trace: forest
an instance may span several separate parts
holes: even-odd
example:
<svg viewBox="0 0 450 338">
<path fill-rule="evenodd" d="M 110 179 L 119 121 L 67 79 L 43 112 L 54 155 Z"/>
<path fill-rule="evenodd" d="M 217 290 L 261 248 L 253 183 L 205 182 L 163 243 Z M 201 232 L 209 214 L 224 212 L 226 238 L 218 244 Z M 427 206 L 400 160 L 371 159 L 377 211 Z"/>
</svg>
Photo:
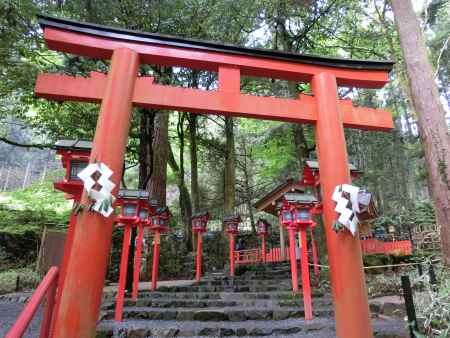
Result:
<svg viewBox="0 0 450 338">
<path fill-rule="evenodd" d="M 70 204 L 64 202 L 62 194 L 53 191 L 52 180 L 63 176 L 62 168 L 52 149 L 58 139 L 93 140 L 99 109 L 97 104 L 47 101 L 34 95 L 35 80 L 38 73 L 55 73 L 88 77 L 92 71 L 108 72 L 109 62 L 49 51 L 44 41 L 36 15 L 41 14 L 133 30 L 270 50 L 329 57 L 368 60 L 392 60 L 394 64 L 389 83 L 381 90 L 339 87 L 338 98 L 352 100 L 355 105 L 384 109 L 392 112 L 395 128 L 390 133 L 345 129 L 349 162 L 363 173 L 353 183 L 373 192 L 380 215 L 373 227 L 394 225 L 399 233 L 405 234 L 415 225 L 440 224 L 443 261 L 450 265 L 450 186 L 448 176 L 450 164 L 450 45 L 450 0 L 412 0 L 426 49 L 421 61 L 428 63 L 437 92 L 420 98 L 419 92 L 433 93 L 428 82 L 417 83 L 417 79 L 428 79 L 421 70 L 412 73 L 417 60 L 409 59 L 405 27 L 410 28 L 406 19 L 389 0 L 267 0 L 2 0 L 0 6 L 0 187 L 0 241 L 29 239 L 30 246 L 35 246 L 42 232 L 42 222 L 53 228 L 65 228 L 70 212 Z M 170 208 L 176 243 L 186 253 L 195 252 L 195 238 L 191 228 L 192 215 L 206 210 L 211 213 L 210 229 L 221 232 L 223 216 L 238 212 L 250 237 L 256 238 L 258 217 L 267 217 L 255 209 L 255 203 L 272 190 L 289 179 L 300 180 L 305 160 L 317 160 L 315 129 L 312 125 L 133 107 L 121 188 L 147 190 L 151 198 Z M 205 90 L 218 90 L 218 72 L 198 71 L 187 68 L 140 65 L 139 76 L 153 76 L 156 83 Z M 293 98 L 312 92 L 310 84 L 275 79 L 241 76 L 241 92 L 254 95 Z M 0 271 L 28 266 L 35 258 L 32 254 L 22 255 L 19 264 L 12 259 L 20 250 L 21 243 L 0 244 Z M 178 255 L 178 248 L 160 263 L 168 277 L 175 273 L 167 261 Z M 227 252 L 219 249 L 210 255 L 223 264 Z M 323 228 L 319 233 L 321 253 L 326 251 Z M 120 235 L 115 234 L 115 251 L 120 250 Z M 422 114 L 425 110 L 437 117 L 434 121 Z M 118 272 L 108 272 L 113 280 Z M 268 217 L 275 225 L 278 219 Z M 118 265 L 117 251 L 113 260 Z"/>
</svg>

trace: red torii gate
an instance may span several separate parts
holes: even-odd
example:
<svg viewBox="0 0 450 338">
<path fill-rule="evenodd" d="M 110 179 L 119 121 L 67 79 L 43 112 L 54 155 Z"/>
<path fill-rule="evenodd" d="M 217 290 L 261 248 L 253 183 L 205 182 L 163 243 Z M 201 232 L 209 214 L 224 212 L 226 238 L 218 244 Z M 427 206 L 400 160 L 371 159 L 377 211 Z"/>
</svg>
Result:
<svg viewBox="0 0 450 338">
<path fill-rule="evenodd" d="M 53 100 L 68 100 L 101 103 L 90 162 L 104 162 L 113 172 L 111 179 L 116 185 L 112 195 L 117 195 L 121 176 L 132 105 L 185 111 L 197 113 L 207 113 L 314 124 L 316 128 L 316 140 L 321 172 L 324 214 L 335 311 L 337 336 L 348 338 L 365 338 L 373 336 L 363 271 L 359 239 L 347 232 L 335 233 L 331 226 L 336 219 L 335 204 L 330 197 L 336 185 L 350 182 L 345 139 L 343 127 L 387 131 L 393 128 L 392 115 L 386 111 L 353 106 L 351 100 L 338 100 L 337 86 L 349 86 L 361 88 L 382 88 L 388 81 L 392 62 L 334 59 L 233 46 L 132 31 L 41 16 L 40 23 L 43 28 L 45 41 L 50 49 L 98 59 L 111 59 L 109 74 L 92 73 L 90 78 L 76 77 L 52 74 L 39 74 L 35 90 L 38 96 Z M 98 317 L 111 239 L 113 216 L 106 218 L 99 214 L 82 210 L 78 217 L 59 308 L 54 317 L 53 337 L 77 338 L 94 336 Z M 154 84 L 152 77 L 138 77 L 139 64 L 154 64 L 185 67 L 218 72 L 218 91 L 205 91 Z M 240 94 L 240 75 L 275 78 L 299 82 L 310 82 L 314 96 L 300 94 L 298 99 L 287 99 Z M 89 202 L 86 190 L 81 203 Z"/>
</svg>

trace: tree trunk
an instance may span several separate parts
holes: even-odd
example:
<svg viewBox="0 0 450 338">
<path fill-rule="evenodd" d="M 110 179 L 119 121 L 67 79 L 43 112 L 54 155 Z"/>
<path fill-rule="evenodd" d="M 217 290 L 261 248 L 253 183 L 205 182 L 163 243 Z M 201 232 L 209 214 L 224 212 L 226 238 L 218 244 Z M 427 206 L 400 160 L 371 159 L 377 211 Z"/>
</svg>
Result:
<svg viewBox="0 0 450 338">
<path fill-rule="evenodd" d="M 421 139 L 424 147 L 428 176 L 428 185 L 433 198 L 436 212 L 437 221 L 441 227 L 441 243 L 445 263 L 450 266 L 450 139 L 445 117 L 445 113 L 440 101 L 439 93 L 437 88 L 430 63 L 427 56 L 427 52 L 419 24 L 410 0 L 392 0 L 392 7 L 394 12 L 410 86 L 413 104 L 418 114 L 418 123 Z"/>
<path fill-rule="evenodd" d="M 235 164 L 235 151 L 234 136 L 233 119 L 230 117 L 225 117 L 225 132 L 226 140 L 225 157 L 224 180 L 224 214 L 230 214 L 234 212 L 235 204 L 235 185 L 236 181 Z"/>
<path fill-rule="evenodd" d="M 151 175 L 148 181 L 147 188 L 151 199 L 157 200 L 158 206 L 162 207 L 166 206 L 166 191 L 167 171 L 168 149 L 168 120 L 169 116 L 167 112 L 157 112 L 155 115 L 153 132 L 152 149 L 150 156 L 152 165 Z"/>
<path fill-rule="evenodd" d="M 190 114 L 189 119 L 189 129 L 190 149 L 191 171 L 191 193 L 192 207 L 194 212 L 198 212 L 200 208 L 199 186 L 198 179 L 198 171 L 197 148 L 197 116 L 194 114 Z"/>
<path fill-rule="evenodd" d="M 192 208 L 189 192 L 184 180 L 184 174 L 182 168 L 182 157 L 180 160 L 180 167 L 176 162 L 172 149 L 169 146 L 169 155 L 168 162 L 171 168 L 174 172 L 177 177 L 177 184 L 179 191 L 179 201 L 182 219 L 184 227 L 185 237 L 185 243 L 187 250 L 193 250 L 192 241 L 192 230 L 191 226 Z"/>
</svg>

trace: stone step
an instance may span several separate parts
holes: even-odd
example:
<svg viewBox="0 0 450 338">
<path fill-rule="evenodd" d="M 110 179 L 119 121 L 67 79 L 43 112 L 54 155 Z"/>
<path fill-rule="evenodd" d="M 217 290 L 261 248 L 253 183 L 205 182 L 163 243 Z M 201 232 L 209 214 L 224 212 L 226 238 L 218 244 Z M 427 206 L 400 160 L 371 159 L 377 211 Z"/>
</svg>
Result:
<svg viewBox="0 0 450 338">
<path fill-rule="evenodd" d="M 276 280 L 270 279 L 252 279 L 247 279 L 223 280 L 205 280 L 195 284 L 195 286 L 204 286 L 208 287 L 221 286 L 231 286 L 250 287 L 261 286 L 259 287 L 268 286 L 270 287 L 278 285 L 286 285 L 290 286 L 292 282 L 290 278 L 288 279 L 280 279 Z M 299 279 L 299 283 L 301 282 Z"/>
<path fill-rule="evenodd" d="M 235 321 L 258 320 L 264 321 L 267 320 L 282 320 L 292 318 L 304 318 L 304 310 L 300 307 L 286 307 L 282 308 L 276 307 L 269 308 L 253 307 L 238 307 L 194 308 L 175 308 L 141 307 L 124 307 L 123 316 L 124 319 L 139 319 L 158 320 L 165 321 L 169 320 L 188 321 Z M 313 313 L 314 317 L 333 317 L 333 311 L 328 308 L 314 308 Z M 101 319 L 109 320 L 114 318 L 114 311 L 106 311 Z"/>
<path fill-rule="evenodd" d="M 163 286 L 156 289 L 160 292 L 266 292 L 283 291 L 287 291 L 292 288 L 290 284 L 283 284 L 279 283 L 265 286 L 264 285 L 258 286 L 259 285 L 243 286 L 238 285 L 232 286 L 199 286 L 195 285 L 187 286 L 171 286 L 169 287 Z"/>
<path fill-rule="evenodd" d="M 280 299 L 289 300 L 302 298 L 301 292 L 296 295 L 289 291 L 265 292 L 266 293 L 254 292 L 244 292 L 240 293 L 228 292 L 162 292 L 158 290 L 154 292 L 139 292 L 139 299 L 163 299 L 167 298 L 186 299 L 221 299 L 226 300 L 233 299 Z M 312 297 L 315 298 L 325 296 L 320 290 L 312 290 Z M 114 299 L 112 296 L 109 300 Z"/>
<path fill-rule="evenodd" d="M 139 299 L 135 301 L 127 298 L 124 302 L 124 307 L 140 307 L 175 308 L 191 308 L 230 307 L 255 307 L 262 308 L 285 307 L 303 307 L 303 299 L 290 300 L 268 299 L 243 299 L 239 298 L 219 299 L 181 299 L 173 298 L 155 299 L 147 298 L 145 299 Z M 319 307 L 330 306 L 332 302 L 331 298 L 313 298 L 313 307 Z M 115 310 L 115 302 L 111 301 L 102 305 L 102 309 L 107 310 Z"/>
<path fill-rule="evenodd" d="M 182 321 L 170 320 L 166 321 L 154 320 L 125 320 L 121 322 L 115 322 L 111 320 L 101 322 L 98 326 L 97 331 L 97 338 L 127 337 L 132 338 L 157 337 L 222 337 L 226 336 L 235 337 L 282 337 L 287 336 L 301 338 L 332 338 L 336 337 L 333 318 L 315 318 L 309 322 L 299 317 L 299 319 L 288 319 L 276 321 L 266 320 L 268 321 L 253 320 L 241 322 L 219 321 L 213 322 L 209 321 L 205 322 L 197 321 Z M 392 320 L 380 318 L 375 318 L 373 322 L 374 333 L 375 338 L 404 338 L 408 337 L 403 321 L 397 320 Z"/>
</svg>

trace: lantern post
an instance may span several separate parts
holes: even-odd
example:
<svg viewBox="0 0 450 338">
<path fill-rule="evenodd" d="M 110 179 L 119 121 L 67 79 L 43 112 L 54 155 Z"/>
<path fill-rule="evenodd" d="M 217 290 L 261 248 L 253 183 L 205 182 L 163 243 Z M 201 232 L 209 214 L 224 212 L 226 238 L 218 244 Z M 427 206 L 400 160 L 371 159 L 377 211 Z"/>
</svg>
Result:
<svg viewBox="0 0 450 338">
<path fill-rule="evenodd" d="M 292 288 L 294 294 L 298 293 L 298 278 L 296 261 L 295 238 L 296 227 L 293 221 L 293 217 L 289 203 L 284 202 L 280 214 L 281 223 L 288 231 L 289 246 L 290 260 L 291 270 Z"/>
<path fill-rule="evenodd" d="M 135 190 L 121 189 L 118 194 L 117 205 L 120 206 L 120 214 L 116 219 L 117 226 L 125 228 L 124 229 L 121 258 L 119 276 L 119 284 L 116 298 L 115 321 L 121 321 L 123 316 L 123 308 L 125 292 L 127 271 L 128 269 L 128 261 L 132 227 L 139 227 L 139 234 L 137 246 L 138 254 L 142 248 L 142 235 L 143 229 L 142 224 L 147 221 L 148 217 L 149 201 L 148 203 L 149 193 L 144 190 Z M 136 266 L 136 259 L 134 263 L 133 285 L 132 298 L 137 299 L 139 276 L 139 270 L 136 277 L 136 268 L 140 269 L 140 265 Z"/>
<path fill-rule="evenodd" d="M 192 232 L 197 234 L 197 241 L 196 264 L 196 282 L 200 282 L 201 277 L 202 273 L 202 234 L 207 231 L 207 223 L 211 215 L 207 212 L 203 212 L 201 213 L 197 213 L 192 216 Z"/>
<path fill-rule="evenodd" d="M 311 216 L 311 210 L 312 206 L 307 204 L 297 203 L 292 207 L 294 222 L 301 236 L 301 265 L 302 287 L 304 304 L 305 320 L 312 320 L 312 306 L 311 291 L 308 256 L 307 235 L 306 228 L 312 228 L 313 224 Z"/>
<path fill-rule="evenodd" d="M 151 289 L 152 291 L 156 290 L 157 286 L 158 276 L 159 263 L 160 247 L 160 237 L 161 233 L 169 232 L 169 221 L 172 215 L 167 207 L 162 208 L 158 208 L 155 214 L 151 218 L 151 225 L 149 229 L 153 234 L 154 239 L 153 242 L 153 251 L 152 274 L 152 278 Z"/>
<path fill-rule="evenodd" d="M 238 215 L 229 215 L 224 217 L 224 223 L 226 227 L 226 229 L 225 230 L 229 237 L 229 247 L 230 273 L 230 277 L 234 278 L 235 274 L 235 259 L 234 254 L 235 240 L 235 236 L 238 232 L 238 226 L 241 221 L 241 217 Z"/>
<path fill-rule="evenodd" d="M 264 264 L 266 261 L 266 236 L 269 234 L 268 229 L 270 225 L 265 219 L 259 219 L 257 222 L 258 230 L 257 235 L 262 238 L 261 239 L 261 259 Z"/>
<path fill-rule="evenodd" d="M 156 205 L 155 201 L 151 201 L 140 208 L 139 213 L 138 233 L 136 247 L 136 253 L 134 257 L 133 285 L 132 292 L 132 299 L 137 301 L 139 286 L 139 280 L 141 267 L 142 253 L 144 230 L 145 227 L 149 227 L 151 224 L 151 216 L 155 214 L 156 210 Z"/>
</svg>

